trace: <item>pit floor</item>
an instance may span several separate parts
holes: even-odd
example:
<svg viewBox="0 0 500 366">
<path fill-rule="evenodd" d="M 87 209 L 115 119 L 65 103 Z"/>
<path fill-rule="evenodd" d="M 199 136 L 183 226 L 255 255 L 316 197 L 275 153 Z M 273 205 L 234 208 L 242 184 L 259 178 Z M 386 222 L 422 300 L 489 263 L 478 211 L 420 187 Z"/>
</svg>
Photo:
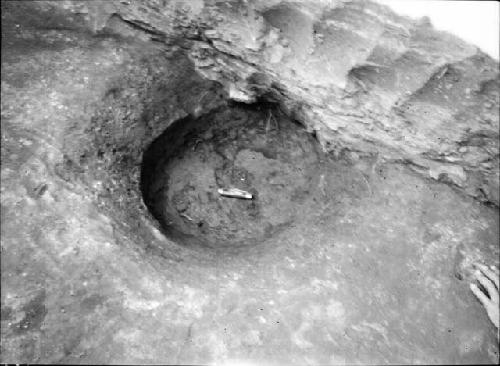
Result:
<svg viewBox="0 0 500 366">
<path fill-rule="evenodd" d="M 305 129 L 276 110 L 257 106 L 235 105 L 227 108 L 222 108 L 192 121 L 179 121 L 154 142 L 146 155 L 148 160 L 159 160 L 142 166 L 155 167 L 148 174 L 150 184 L 143 187 L 151 210 L 163 224 L 167 236 L 172 231 L 185 234 L 184 244 L 188 244 L 190 236 L 200 244 L 224 251 L 260 244 L 299 221 L 310 211 L 317 211 L 318 203 L 335 205 L 327 188 L 327 180 L 332 179 L 327 172 L 335 168 L 328 165 L 328 155 L 323 153 L 319 144 Z M 236 188 L 248 191 L 254 197 L 249 200 L 224 197 L 218 193 L 218 188 Z"/>
<path fill-rule="evenodd" d="M 422 363 L 498 363 L 496 332 L 483 309 L 468 289 L 470 263 L 476 260 L 498 265 L 499 209 L 486 207 L 444 185 L 420 178 L 404 166 L 354 156 L 334 162 L 317 185 L 330 197 L 313 209 L 303 210 L 291 226 L 260 245 L 236 253 L 220 251 L 203 259 L 180 248 L 180 259 L 162 258 L 135 250 L 131 234 L 118 230 L 111 217 L 99 211 L 85 191 L 54 176 L 50 163 L 60 152 L 57 143 L 58 124 L 104 92 L 104 81 L 122 66 L 126 45 L 111 42 L 88 44 L 77 37 L 56 42 L 58 47 L 2 41 L 1 289 L 1 362 L 82 363 L 217 363 L 233 361 L 249 364 Z"/>
</svg>

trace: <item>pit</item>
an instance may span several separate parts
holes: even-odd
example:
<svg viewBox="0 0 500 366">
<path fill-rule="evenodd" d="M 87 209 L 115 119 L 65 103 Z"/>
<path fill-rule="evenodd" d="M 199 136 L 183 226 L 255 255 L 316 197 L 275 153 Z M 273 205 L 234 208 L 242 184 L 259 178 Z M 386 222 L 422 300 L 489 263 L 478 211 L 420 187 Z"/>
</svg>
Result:
<svg viewBox="0 0 500 366">
<path fill-rule="evenodd" d="M 141 167 L 141 190 L 144 201 L 166 236 L 182 245 L 195 243 L 214 248 L 255 245 L 262 243 L 295 223 L 304 206 L 312 204 L 311 187 L 317 185 L 321 151 L 317 142 L 303 127 L 289 118 L 276 107 L 267 103 L 252 105 L 233 104 L 197 118 L 190 117 L 177 121 L 165 130 L 145 151 Z M 251 194 L 252 198 L 228 197 L 220 194 L 218 190 L 235 188 Z"/>
</svg>

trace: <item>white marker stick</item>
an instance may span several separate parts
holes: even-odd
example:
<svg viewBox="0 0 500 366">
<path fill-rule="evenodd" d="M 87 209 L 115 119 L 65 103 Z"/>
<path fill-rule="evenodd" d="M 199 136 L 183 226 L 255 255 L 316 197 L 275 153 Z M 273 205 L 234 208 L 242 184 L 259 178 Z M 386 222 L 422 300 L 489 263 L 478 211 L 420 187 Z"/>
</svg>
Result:
<svg viewBox="0 0 500 366">
<path fill-rule="evenodd" d="M 226 197 L 237 198 L 248 199 L 252 199 L 253 197 L 254 196 L 250 193 L 236 188 L 231 188 L 227 189 L 219 188 L 218 191 L 219 194 Z"/>
</svg>

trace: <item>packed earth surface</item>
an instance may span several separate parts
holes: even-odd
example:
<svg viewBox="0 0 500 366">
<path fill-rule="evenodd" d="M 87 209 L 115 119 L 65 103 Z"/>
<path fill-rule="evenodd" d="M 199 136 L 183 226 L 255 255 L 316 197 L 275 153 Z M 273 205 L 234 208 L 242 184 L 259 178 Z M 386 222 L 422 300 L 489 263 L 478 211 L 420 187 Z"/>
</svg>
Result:
<svg viewBox="0 0 500 366">
<path fill-rule="evenodd" d="M 427 21 L 400 17 L 385 7 L 368 1 L 155 1 L 116 1 L 2 1 L 1 167 L 1 361 L 7 363 L 124 363 L 286 365 L 291 364 L 499 363 L 497 331 L 470 290 L 475 262 L 499 266 L 498 158 L 499 96 L 498 62 L 451 35 L 434 30 Z M 252 200 L 220 196 L 219 188 L 236 188 L 252 193 Z"/>
</svg>

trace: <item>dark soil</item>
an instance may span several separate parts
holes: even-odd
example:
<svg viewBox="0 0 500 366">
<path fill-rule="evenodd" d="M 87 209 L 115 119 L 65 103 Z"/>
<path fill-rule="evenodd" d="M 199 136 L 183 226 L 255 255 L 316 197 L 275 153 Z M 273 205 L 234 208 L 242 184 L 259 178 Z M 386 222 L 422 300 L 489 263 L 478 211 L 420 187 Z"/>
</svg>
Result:
<svg viewBox="0 0 500 366">
<path fill-rule="evenodd" d="M 313 197 L 318 186 L 321 152 L 316 141 L 305 129 L 281 114 L 278 110 L 265 106 L 255 107 L 233 106 L 190 121 L 181 121 L 172 126 L 151 145 L 144 158 L 143 167 L 143 193 L 148 206 L 170 236 L 183 235 L 183 241 L 194 238 L 206 245 L 217 246 L 254 244 L 263 241 L 282 229 L 291 226 L 305 207 L 314 205 Z M 232 187 L 250 192 L 254 196 L 251 200 L 223 197 L 216 190 Z"/>
</svg>

